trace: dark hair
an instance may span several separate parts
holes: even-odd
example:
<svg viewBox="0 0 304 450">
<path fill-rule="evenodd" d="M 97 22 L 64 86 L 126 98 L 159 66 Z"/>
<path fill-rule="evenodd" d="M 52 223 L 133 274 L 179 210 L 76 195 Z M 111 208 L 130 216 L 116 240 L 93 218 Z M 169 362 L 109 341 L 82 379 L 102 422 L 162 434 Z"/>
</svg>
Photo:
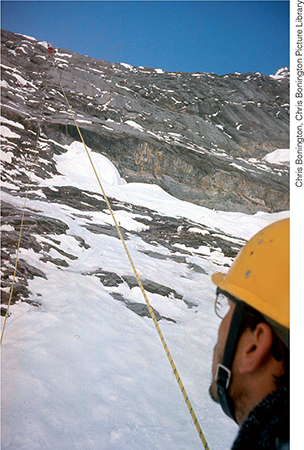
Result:
<svg viewBox="0 0 304 450">
<path fill-rule="evenodd" d="M 253 331 L 259 323 L 267 323 L 272 330 L 273 336 L 273 343 L 270 351 L 273 356 L 277 361 L 281 361 L 283 359 L 285 367 L 285 373 L 280 377 L 276 377 L 276 384 L 278 388 L 284 386 L 289 389 L 290 377 L 290 351 L 274 330 L 272 324 L 259 312 L 253 308 L 246 304 L 245 314 L 244 312 L 242 323 L 241 324 L 240 333 L 241 335 L 248 327 Z"/>
</svg>

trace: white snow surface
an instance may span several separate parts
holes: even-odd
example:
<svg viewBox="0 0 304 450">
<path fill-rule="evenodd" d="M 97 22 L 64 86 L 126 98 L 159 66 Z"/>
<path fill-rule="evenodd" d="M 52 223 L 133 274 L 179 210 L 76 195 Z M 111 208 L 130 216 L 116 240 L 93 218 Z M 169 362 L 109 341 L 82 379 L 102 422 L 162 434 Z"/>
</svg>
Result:
<svg viewBox="0 0 304 450">
<path fill-rule="evenodd" d="M 20 135 L 17 134 L 11 131 L 7 126 L 1 125 L 0 128 L 0 133 L 2 137 L 16 138 L 20 138 Z"/>
<path fill-rule="evenodd" d="M 290 149 L 278 149 L 264 156 L 263 160 L 273 164 L 285 164 L 285 165 L 290 163 Z"/>
<path fill-rule="evenodd" d="M 143 131 L 143 129 L 141 125 L 132 120 L 126 120 L 126 122 L 125 123 L 130 126 L 135 128 L 141 131 Z"/>
<path fill-rule="evenodd" d="M 63 176 L 54 178 L 54 182 L 58 185 L 73 185 L 81 189 L 87 190 L 91 190 L 94 192 L 99 192 L 100 190 L 94 171 L 93 167 L 89 159 L 86 155 L 84 147 L 81 142 L 75 141 L 69 146 L 64 147 L 68 151 L 59 157 L 57 167 L 59 171 Z M 92 159 L 94 166 L 97 171 L 100 180 L 102 184 L 112 186 L 126 184 L 125 180 L 121 178 L 119 172 L 111 162 L 104 156 L 100 154 L 93 153 L 89 147 L 87 147 Z"/>
<path fill-rule="evenodd" d="M 41 199 L 28 199 L 27 207 L 46 216 L 63 220 L 69 227 L 68 234 L 35 236 L 40 240 L 52 244 L 53 240 L 60 241 L 60 249 L 78 258 L 68 260 L 69 266 L 60 268 L 50 262 L 42 262 L 33 250 L 21 249 L 19 257 L 45 272 L 47 279 L 36 277 L 28 282 L 33 299 L 41 304 L 37 307 L 21 302 L 11 306 L 2 346 L 2 449 L 27 450 L 45 449 L 74 450 L 136 450 L 151 449 L 170 450 L 201 449 L 202 445 L 151 318 L 140 317 L 113 298 L 97 277 L 85 275 L 98 269 L 133 275 L 122 244 L 117 238 L 100 234 L 94 234 L 84 227 L 89 219 L 77 216 L 78 211 L 66 205 L 45 202 Z M 216 271 L 228 270 L 222 266 L 228 261 L 221 252 L 207 252 L 202 247 L 200 255 L 193 252 L 192 261 L 201 266 L 207 274 L 197 273 L 170 259 L 152 259 L 142 252 L 156 248 L 131 234 L 127 244 L 140 277 L 170 286 L 199 306 L 190 309 L 183 302 L 148 293 L 149 301 L 162 314 L 172 318 L 177 322 L 159 321 L 162 331 L 211 450 L 229 450 L 237 432 L 236 426 L 209 397 L 208 390 L 211 378 L 211 367 L 213 348 L 216 342 L 219 322 L 213 311 L 214 286 L 211 281 L 211 274 Z M 175 199 L 157 186 L 124 182 L 114 165 L 105 157 L 89 150 L 107 195 L 120 200 L 147 207 L 167 216 L 184 217 L 230 235 L 230 240 L 248 239 L 260 229 L 278 219 L 288 216 L 287 212 L 273 214 L 259 213 L 251 215 L 215 211 Z M 101 195 L 93 170 L 82 146 L 76 142 L 63 148 L 66 152 L 57 157 L 57 169 L 61 173 L 51 180 L 36 180 L 54 190 L 61 185 L 72 185 L 85 190 L 100 199 Z M 121 225 L 127 230 L 138 229 L 144 225 L 136 221 L 136 216 L 122 210 L 115 212 Z M 131 301 L 144 302 L 139 288 L 130 289 L 126 283 L 120 287 Z M 96 211 L 90 214 L 92 224 L 112 223 L 110 215 Z M 2 199 L 22 208 L 24 199 L 3 192 Z M 82 237 L 91 248 L 82 248 L 74 236 Z M 165 255 L 169 252 L 165 247 L 157 246 L 157 251 Z M 53 257 L 63 257 L 53 248 Z"/>
</svg>

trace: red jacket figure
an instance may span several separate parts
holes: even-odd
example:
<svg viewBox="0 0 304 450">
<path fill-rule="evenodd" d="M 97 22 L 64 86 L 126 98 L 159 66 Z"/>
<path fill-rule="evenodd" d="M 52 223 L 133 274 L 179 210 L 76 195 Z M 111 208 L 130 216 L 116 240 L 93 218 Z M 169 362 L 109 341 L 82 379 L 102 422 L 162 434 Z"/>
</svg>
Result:
<svg viewBox="0 0 304 450">
<path fill-rule="evenodd" d="M 47 50 L 49 55 L 52 56 L 53 56 L 53 44 L 51 43 L 49 44 L 48 45 L 48 49 Z"/>
</svg>

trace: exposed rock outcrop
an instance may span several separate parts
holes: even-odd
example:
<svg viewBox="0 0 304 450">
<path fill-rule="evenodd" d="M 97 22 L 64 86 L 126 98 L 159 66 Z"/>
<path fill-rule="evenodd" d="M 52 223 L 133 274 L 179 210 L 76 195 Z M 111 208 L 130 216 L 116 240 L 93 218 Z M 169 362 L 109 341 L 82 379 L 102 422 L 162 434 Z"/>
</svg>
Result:
<svg viewBox="0 0 304 450">
<path fill-rule="evenodd" d="M 282 71 L 273 77 L 257 73 L 218 75 L 199 73 L 168 73 L 155 69 L 118 64 L 97 60 L 62 49 L 55 49 L 54 59 L 48 58 L 46 44 L 24 36 L 2 31 L 2 113 L 6 118 L 22 125 L 15 133 L 18 137 L 10 136 L 13 155 L 11 165 L 18 156 L 21 165 L 27 163 L 19 155 L 26 156 L 33 146 L 40 109 L 43 105 L 42 136 L 45 140 L 45 162 L 34 168 L 35 172 L 48 178 L 57 172 L 52 157 L 59 150 L 53 142 L 69 143 L 79 137 L 57 80 L 57 71 L 87 145 L 95 151 L 105 154 L 117 167 L 122 177 L 129 181 L 139 181 L 157 184 L 176 197 L 214 209 L 252 213 L 260 210 L 270 212 L 285 210 L 289 208 L 289 166 L 266 163 L 262 157 L 279 148 L 289 148 L 289 71 Z M 10 176 L 22 178 L 22 172 Z M 17 138 L 18 146 L 13 145 Z"/>
</svg>

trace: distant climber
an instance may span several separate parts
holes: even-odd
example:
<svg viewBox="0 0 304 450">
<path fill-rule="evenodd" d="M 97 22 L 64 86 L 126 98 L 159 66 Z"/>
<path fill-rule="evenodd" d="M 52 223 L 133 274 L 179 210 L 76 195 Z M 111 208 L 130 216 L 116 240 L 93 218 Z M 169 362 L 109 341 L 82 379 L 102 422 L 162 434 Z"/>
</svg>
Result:
<svg viewBox="0 0 304 450">
<path fill-rule="evenodd" d="M 53 54 L 53 44 L 51 43 L 48 44 L 48 50 L 47 48 L 48 53 L 52 58 Z"/>
</svg>

